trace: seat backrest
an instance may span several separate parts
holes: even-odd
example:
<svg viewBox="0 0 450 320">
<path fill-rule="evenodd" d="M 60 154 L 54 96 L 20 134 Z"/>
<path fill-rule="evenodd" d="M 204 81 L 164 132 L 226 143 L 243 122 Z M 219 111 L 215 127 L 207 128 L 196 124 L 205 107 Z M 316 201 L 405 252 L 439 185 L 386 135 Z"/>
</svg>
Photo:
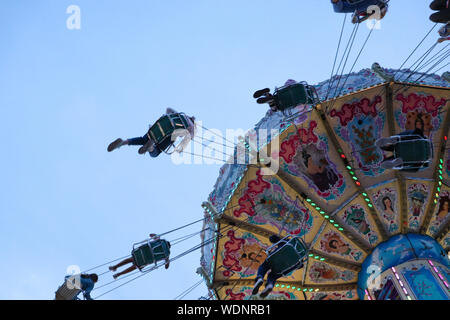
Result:
<svg viewBox="0 0 450 320">
<path fill-rule="evenodd" d="M 145 245 L 142 245 L 137 248 L 133 249 L 132 253 L 133 261 L 134 259 L 134 264 L 140 269 L 141 269 L 146 266 L 155 262 L 155 259 L 152 248 L 147 244 L 143 244 Z"/>
<path fill-rule="evenodd" d="M 160 239 L 161 240 L 157 240 L 150 243 L 152 247 L 153 252 L 155 259 L 155 261 L 160 261 L 166 259 L 170 254 L 170 249 L 166 240 Z"/>
<path fill-rule="evenodd" d="M 157 120 L 154 125 L 150 128 L 148 133 L 154 141 L 158 144 L 166 144 L 171 142 L 171 136 L 175 130 L 180 129 L 187 129 L 189 125 L 187 117 L 184 113 L 174 113 L 172 114 L 164 115 Z"/>
<path fill-rule="evenodd" d="M 295 266 L 299 264 L 307 254 L 307 249 L 303 242 L 299 238 L 295 237 L 288 241 L 285 245 L 278 249 L 270 255 L 267 259 L 269 265 L 273 272 L 277 274 L 285 275 L 286 272 Z"/>
<path fill-rule="evenodd" d="M 419 162 L 428 161 L 431 156 L 430 149 L 431 151 L 431 144 L 429 140 L 418 137 L 413 140 L 401 141 L 395 145 L 395 156 L 402 158 L 404 164 L 411 162 Z"/>
<path fill-rule="evenodd" d="M 275 100 L 277 107 L 280 111 L 284 111 L 288 109 L 293 108 L 299 105 L 308 103 L 307 94 L 306 90 L 304 85 L 300 83 L 298 83 L 291 85 L 287 86 L 277 89 L 274 94 Z"/>
</svg>

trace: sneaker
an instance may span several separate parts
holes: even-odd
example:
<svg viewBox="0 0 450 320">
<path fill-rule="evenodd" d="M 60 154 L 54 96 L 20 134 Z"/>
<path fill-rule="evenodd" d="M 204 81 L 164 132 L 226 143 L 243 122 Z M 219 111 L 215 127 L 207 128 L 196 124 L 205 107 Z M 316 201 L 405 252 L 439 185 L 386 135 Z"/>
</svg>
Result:
<svg viewBox="0 0 450 320">
<path fill-rule="evenodd" d="M 110 266 L 109 269 L 110 271 L 114 272 L 118 269 L 112 266 Z"/>
<path fill-rule="evenodd" d="M 274 100 L 273 97 L 274 96 L 264 96 L 266 97 L 262 97 L 258 99 L 257 98 L 257 103 L 260 104 L 270 103 Z"/>
<path fill-rule="evenodd" d="M 437 11 L 442 10 L 446 8 L 446 0 L 435 0 L 430 4 L 430 8 L 435 11 Z"/>
<path fill-rule="evenodd" d="M 386 147 L 390 145 L 393 145 L 398 142 L 398 139 L 391 137 L 387 137 L 389 138 L 381 138 L 379 139 L 375 142 L 375 146 L 381 149 L 381 148 Z"/>
<path fill-rule="evenodd" d="M 266 89 L 262 89 L 255 92 L 253 96 L 256 99 L 262 97 L 262 96 L 267 94 L 270 93 L 270 89 L 268 88 L 264 88 Z"/>
<path fill-rule="evenodd" d="M 430 20 L 436 23 L 448 23 L 448 16 L 450 12 L 450 8 L 448 9 L 444 9 L 439 11 L 435 13 L 430 16 Z"/>
<path fill-rule="evenodd" d="M 403 163 L 403 160 L 400 158 L 396 158 L 396 159 L 389 161 L 385 161 L 380 164 L 381 168 L 386 169 L 392 169 L 397 167 L 401 167 Z"/>
<path fill-rule="evenodd" d="M 120 138 L 117 139 L 113 142 L 110 144 L 109 145 L 107 149 L 109 153 L 110 152 L 116 149 L 121 147 L 123 143 L 123 140 Z"/>
<path fill-rule="evenodd" d="M 263 279 L 262 278 L 258 278 L 253 289 L 252 294 L 252 295 L 256 295 L 258 293 L 259 289 L 263 283 Z"/>
<path fill-rule="evenodd" d="M 138 153 L 142 155 L 143 154 L 145 154 L 147 150 L 146 150 L 145 146 L 143 146 L 139 148 Z"/>
<path fill-rule="evenodd" d="M 273 285 L 272 284 L 268 284 L 270 285 L 267 285 L 263 291 L 261 292 L 260 297 L 263 298 L 267 297 L 272 290 L 273 289 Z"/>
<path fill-rule="evenodd" d="M 147 151 L 152 152 L 154 149 L 154 144 L 150 139 L 146 144 L 139 148 L 138 153 L 141 154 L 145 154 Z"/>
</svg>

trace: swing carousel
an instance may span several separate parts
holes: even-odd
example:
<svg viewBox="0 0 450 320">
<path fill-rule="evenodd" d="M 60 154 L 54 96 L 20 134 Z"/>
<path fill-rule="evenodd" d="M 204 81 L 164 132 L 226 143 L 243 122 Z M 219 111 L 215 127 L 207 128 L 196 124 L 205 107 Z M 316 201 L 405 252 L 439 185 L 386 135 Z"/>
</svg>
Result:
<svg viewBox="0 0 450 320">
<path fill-rule="evenodd" d="M 257 140 L 259 129 L 276 129 L 280 133 L 265 145 L 247 143 L 248 151 L 256 154 L 256 162 L 244 165 L 231 163 L 224 165 L 212 192 L 203 204 L 206 220 L 202 239 L 210 239 L 219 234 L 215 241 L 202 249 L 201 266 L 198 271 L 205 279 L 211 297 L 223 300 L 239 300 L 260 299 L 259 295 L 251 295 L 258 269 L 268 256 L 267 249 L 272 245 L 268 239 L 271 235 L 296 237 L 306 244 L 304 267 L 280 278 L 273 290 L 266 299 L 304 300 L 397 299 L 449 299 L 450 261 L 447 255 L 450 248 L 450 145 L 448 138 L 450 123 L 449 103 L 450 83 L 438 76 L 404 70 L 383 69 L 377 63 L 372 68 L 341 76 L 337 76 L 314 86 L 322 102 L 315 105 L 300 105 L 294 108 L 295 117 L 288 121 L 283 113 L 271 110 L 245 137 L 247 141 Z M 413 130 L 418 118 L 423 124 L 423 134 L 431 143 L 432 149 L 426 166 L 419 170 L 383 169 L 381 165 L 389 153 L 376 146 L 376 140 Z M 266 170 L 274 164 L 278 170 Z M 286 261 L 288 256 L 279 258 L 279 262 Z M 419 150 L 408 150 L 421 156 Z M 340 80 L 347 85 L 340 89 Z"/>
<path fill-rule="evenodd" d="M 204 281 L 208 289 L 208 296 L 199 299 L 240 300 L 266 299 L 273 300 L 450 300 L 450 140 L 450 77 L 448 72 L 437 75 L 450 55 L 449 44 L 434 54 L 434 49 L 448 38 L 450 27 L 448 1 L 434 0 L 430 8 L 440 11 L 430 17 L 436 23 L 399 69 L 386 69 L 375 63 L 370 68 L 352 72 L 374 29 L 370 30 L 349 72 L 344 74 L 360 23 L 377 15 L 378 20 L 386 16 L 389 0 L 371 0 L 349 1 L 331 0 L 335 11 L 345 14 L 331 78 L 316 85 L 290 80 L 273 91 L 267 88 L 256 91 L 253 96 L 258 104 L 268 104 L 271 110 L 234 147 L 234 153 L 223 167 L 212 192 L 202 205 L 204 212 L 203 218 L 133 245 L 132 257 L 123 257 L 90 269 L 85 272 L 101 268 L 126 258 L 123 262 L 132 262 L 133 266 L 122 279 L 134 277 L 119 284 L 117 280 L 98 285 L 92 291 L 115 285 L 113 289 L 96 295 L 96 299 L 197 250 L 201 250 L 200 266 L 197 271 L 203 278 L 177 297 L 181 299 Z M 179 148 L 172 134 L 178 129 L 188 129 L 187 117 L 181 113 L 161 117 L 149 130 L 148 138 L 154 141 L 159 150 L 169 154 Z M 160 237 L 196 224 L 203 223 L 201 231 L 172 240 L 172 246 L 200 234 L 201 243 L 171 258 L 170 243 Z M 441 38 L 407 69 L 402 68 L 439 23 L 446 23 L 439 31 Z M 278 276 L 274 287 L 260 294 L 254 288 L 261 264 Z M 75 299 L 85 288 L 74 286 L 75 275 L 57 289 L 55 300 Z M 353 29 L 339 64 L 337 64 L 347 13 L 352 13 Z M 111 266 L 102 276 L 117 268 Z M 209 148 L 203 141 L 193 141 Z"/>
</svg>

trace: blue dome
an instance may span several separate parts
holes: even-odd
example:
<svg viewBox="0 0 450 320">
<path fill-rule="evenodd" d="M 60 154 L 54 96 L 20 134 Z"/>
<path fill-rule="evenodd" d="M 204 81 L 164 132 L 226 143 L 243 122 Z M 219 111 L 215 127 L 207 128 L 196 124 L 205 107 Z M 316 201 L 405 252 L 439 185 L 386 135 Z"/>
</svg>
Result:
<svg viewBox="0 0 450 320">
<path fill-rule="evenodd" d="M 362 269 L 359 274 L 358 281 L 358 294 L 360 299 L 364 299 L 368 279 L 374 272 L 374 265 L 379 275 L 388 269 L 409 261 L 417 259 L 430 259 L 438 262 L 447 267 L 450 267 L 450 261 L 444 249 L 432 238 L 428 236 L 419 234 L 408 234 L 406 235 L 397 235 L 384 242 L 379 244 L 365 260 L 362 265 Z"/>
</svg>

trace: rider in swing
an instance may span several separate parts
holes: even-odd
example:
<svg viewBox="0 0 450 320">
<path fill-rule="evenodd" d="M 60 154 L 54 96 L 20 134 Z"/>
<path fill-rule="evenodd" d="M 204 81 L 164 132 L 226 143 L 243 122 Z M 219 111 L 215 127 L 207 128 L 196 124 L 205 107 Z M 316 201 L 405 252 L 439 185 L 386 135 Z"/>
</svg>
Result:
<svg viewBox="0 0 450 320">
<path fill-rule="evenodd" d="M 283 276 L 282 274 L 277 274 L 272 271 L 267 258 L 260 266 L 258 269 L 257 276 L 255 280 L 255 284 L 251 295 L 256 295 L 264 281 L 264 276 L 268 273 L 265 289 L 261 292 L 260 297 L 263 298 L 267 297 L 274 287 L 276 282 L 279 278 Z M 281 248 L 289 242 L 284 239 L 282 239 L 276 235 L 273 235 L 268 238 L 272 244 L 276 244 L 277 245 L 271 248 L 271 253 Z M 299 263 L 293 266 L 288 270 L 283 273 L 288 274 L 297 269 L 301 269 L 303 266 L 303 262 L 299 260 Z"/>
<path fill-rule="evenodd" d="M 438 40 L 439 43 L 450 40 L 450 0 L 434 0 L 430 5 L 431 9 L 439 12 L 434 13 L 430 16 L 430 20 L 436 23 L 442 23 L 445 25 L 440 28 L 439 33 L 440 37 Z"/>
<path fill-rule="evenodd" d="M 385 138 L 382 138 L 376 141 L 375 145 L 382 150 L 390 152 L 394 152 L 399 144 L 403 143 L 408 144 L 408 148 L 411 149 L 409 153 L 415 154 L 413 149 L 417 144 L 427 140 L 423 132 L 424 126 L 424 122 L 419 116 L 415 121 L 415 129 L 413 130 L 402 132 L 397 136 Z M 428 159 L 419 159 L 416 161 L 405 163 L 401 153 L 385 158 L 381 164 L 382 169 L 388 169 L 401 168 L 402 171 L 416 172 L 423 168 L 428 167 Z M 404 154 L 405 157 L 410 157 L 410 154 Z"/>
<path fill-rule="evenodd" d="M 123 140 L 119 138 L 112 142 L 108 147 L 108 152 L 112 152 L 112 151 L 121 147 L 125 145 L 136 145 L 141 146 L 138 151 L 139 154 L 144 154 L 148 151 L 151 157 L 158 157 L 161 152 L 163 152 L 166 146 L 162 146 L 157 144 L 151 137 L 149 132 L 144 135 L 145 136 Z M 194 138 L 196 129 L 195 122 L 195 117 L 185 117 L 188 124 L 186 130 L 179 131 L 175 131 L 170 142 L 173 142 L 179 136 L 183 136 L 183 139 L 176 151 L 178 152 L 182 152 L 183 148 L 188 144 L 190 140 Z M 166 108 L 166 115 L 177 114 L 181 116 L 185 116 L 170 108 Z"/>
<path fill-rule="evenodd" d="M 137 263 L 133 256 L 130 257 L 123 260 L 117 264 L 109 267 L 109 271 L 116 272 L 118 268 L 128 264 L 132 265 L 126 269 L 125 270 L 118 273 L 113 274 L 113 278 L 116 279 L 121 276 L 129 273 L 137 269 L 143 268 L 147 263 L 144 265 L 137 265 Z M 161 240 L 159 236 L 155 234 L 150 234 L 150 241 L 154 242 L 157 241 L 164 241 L 166 240 Z M 165 256 L 164 255 L 165 265 L 165 269 L 168 269 L 169 267 L 170 262 L 169 255 Z M 170 247 L 171 247 L 170 242 L 167 242 L 168 249 L 170 250 Z M 139 248 L 144 247 L 148 246 L 148 244 L 144 244 Z M 151 263 L 157 262 L 158 259 L 154 258 L 157 261 L 148 261 Z"/>
</svg>

